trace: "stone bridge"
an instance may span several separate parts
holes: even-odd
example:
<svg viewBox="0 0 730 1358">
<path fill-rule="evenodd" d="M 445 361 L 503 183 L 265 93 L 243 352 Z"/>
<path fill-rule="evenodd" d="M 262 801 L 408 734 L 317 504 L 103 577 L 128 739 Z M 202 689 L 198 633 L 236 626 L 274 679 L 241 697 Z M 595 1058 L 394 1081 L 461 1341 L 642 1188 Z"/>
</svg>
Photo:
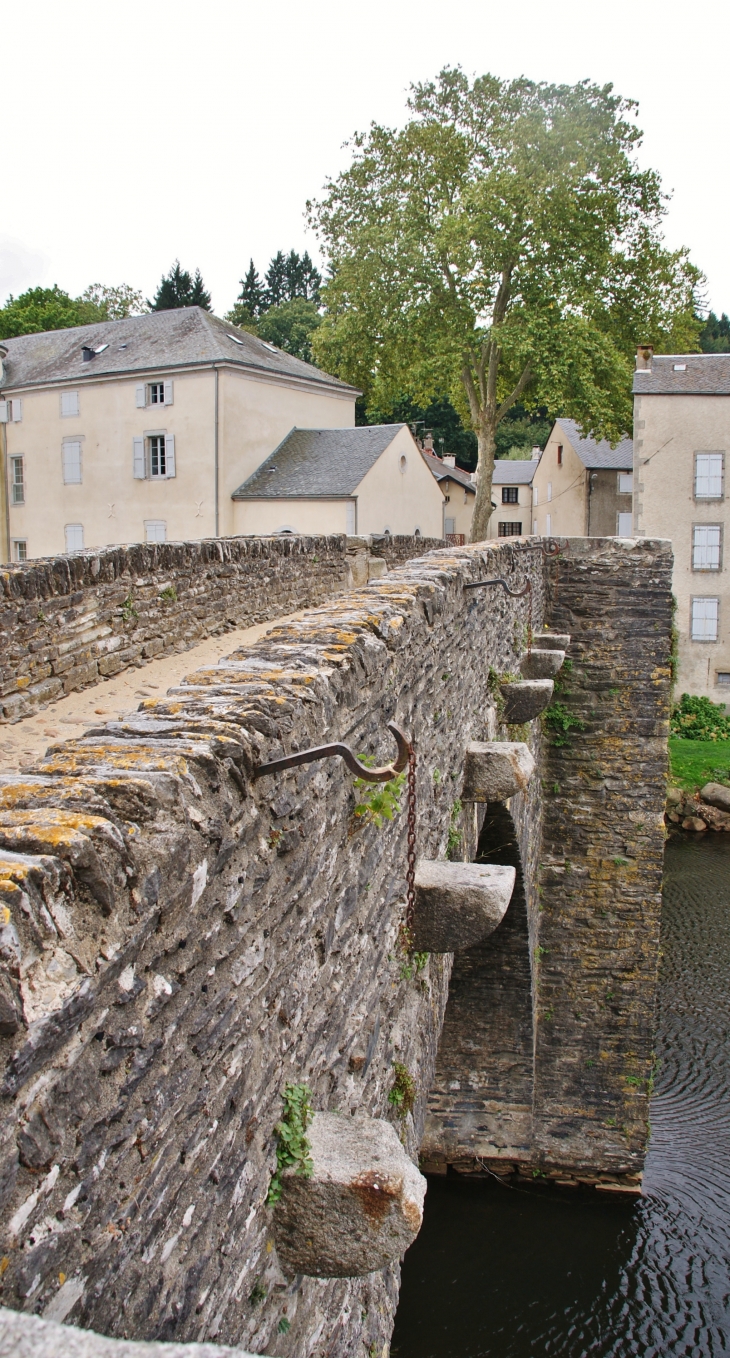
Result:
<svg viewBox="0 0 730 1358">
<path fill-rule="evenodd" d="M 670 544 L 647 540 L 571 539 L 554 558 L 529 540 L 429 552 L 283 626 L 117 722 L 102 722 L 79 739 L 52 746 L 38 766 L 0 780 L 0 1042 L 3 1047 L 0 1300 L 6 1308 L 123 1339 L 240 1346 L 249 1352 L 327 1358 L 386 1354 L 398 1293 L 399 1257 L 418 1226 L 423 1185 L 414 1163 L 433 1173 L 545 1174 L 590 1182 L 638 1182 L 646 1142 L 659 933 L 671 621 Z M 338 741 L 384 765 L 394 757 L 389 721 L 407 733 L 416 752 L 416 907 L 408 919 L 406 808 L 388 818 L 338 757 L 256 776 L 259 765 Z M 285 1176 L 281 1202 L 268 1205 L 284 1096 L 306 1085 L 317 1114 L 309 1130 L 313 1177 Z M 539 637 L 547 627 L 571 639 L 547 712 L 531 718 L 547 697 Z M 24 1353 L 46 1352 L 33 1330 Z M 509 586 L 468 587 L 499 576 Z"/>
</svg>

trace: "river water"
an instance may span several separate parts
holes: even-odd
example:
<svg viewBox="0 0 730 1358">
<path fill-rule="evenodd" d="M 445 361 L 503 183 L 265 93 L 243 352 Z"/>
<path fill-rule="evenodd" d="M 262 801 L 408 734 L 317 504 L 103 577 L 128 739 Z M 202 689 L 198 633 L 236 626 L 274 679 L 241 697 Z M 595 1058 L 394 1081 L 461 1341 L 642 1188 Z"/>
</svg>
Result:
<svg viewBox="0 0 730 1358">
<path fill-rule="evenodd" d="M 659 1065 L 651 1108 L 651 1140 L 645 1168 L 644 1195 L 636 1201 L 606 1200 L 593 1191 L 503 1186 L 493 1181 L 466 1181 L 457 1177 L 430 1179 L 423 1229 L 406 1257 L 392 1352 L 398 1358 L 526 1358 L 533 1355 L 663 1358 L 702 1357 L 730 1353 L 730 845 L 727 835 L 673 838 L 666 848 L 657 1050 Z"/>
</svg>

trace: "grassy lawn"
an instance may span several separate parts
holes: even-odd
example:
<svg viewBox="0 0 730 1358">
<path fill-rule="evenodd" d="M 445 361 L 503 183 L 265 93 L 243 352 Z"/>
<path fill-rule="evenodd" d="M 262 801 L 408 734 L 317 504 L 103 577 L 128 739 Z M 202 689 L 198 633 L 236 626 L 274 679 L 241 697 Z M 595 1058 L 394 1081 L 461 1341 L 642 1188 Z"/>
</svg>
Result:
<svg viewBox="0 0 730 1358">
<path fill-rule="evenodd" d="M 707 782 L 713 781 L 730 784 L 730 740 L 716 741 L 693 741 L 670 735 L 669 744 L 671 782 L 689 791 L 698 789 Z"/>
</svg>

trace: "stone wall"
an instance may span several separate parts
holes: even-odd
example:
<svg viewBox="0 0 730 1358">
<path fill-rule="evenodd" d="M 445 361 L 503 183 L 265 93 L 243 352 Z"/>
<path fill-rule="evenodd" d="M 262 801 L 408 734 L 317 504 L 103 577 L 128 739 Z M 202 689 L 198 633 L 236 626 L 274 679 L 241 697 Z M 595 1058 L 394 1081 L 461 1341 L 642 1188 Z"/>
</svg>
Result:
<svg viewBox="0 0 730 1358">
<path fill-rule="evenodd" d="M 540 772 L 525 797 L 515 798 L 510 806 L 489 807 L 477 853 L 486 862 L 513 862 L 521 869 L 521 885 L 503 925 L 484 945 L 456 957 L 424 1145 L 427 1166 L 433 1171 L 544 1173 L 577 1183 L 638 1174 L 644 1161 L 653 1057 L 653 1012 L 658 960 L 670 684 L 671 544 L 654 540 L 570 539 L 550 569 L 550 626 L 571 635 L 568 663 L 556 679 L 557 722 L 541 733 L 534 722 L 531 741 Z"/>
<path fill-rule="evenodd" d="M 211 635 L 269 620 L 322 602 L 347 586 L 368 580 L 369 539 L 348 539 L 343 536 L 297 537 L 283 536 L 223 538 L 184 543 L 139 544 L 13 564 L 0 570 L 0 721 L 14 721 L 61 696 L 159 656 L 185 650 Z M 397 537 L 380 541 L 376 555 L 392 563 L 401 562 L 439 544 L 412 537 Z"/>
<path fill-rule="evenodd" d="M 510 542 L 430 553 L 270 634 L 119 721 L 52 748 L 34 773 L 0 781 L 0 1045 L 4 1051 L 0 1136 L 0 1218 L 5 1241 L 0 1297 L 3 1305 L 130 1339 L 218 1342 L 287 1358 L 342 1358 L 384 1351 L 398 1298 L 398 1266 L 357 1279 L 288 1278 L 277 1259 L 267 1198 L 284 1084 L 306 1082 L 318 1110 L 389 1118 L 415 1158 L 433 1093 L 424 1148 L 440 1167 L 542 1167 L 554 1174 L 600 1167 L 632 1173 L 643 1154 L 657 957 L 668 686 L 671 554 L 667 543 L 582 540 L 571 541 L 556 564 L 530 544 Z M 384 761 L 395 752 L 384 727 L 391 718 L 412 736 L 418 756 L 418 856 L 513 861 L 521 871 L 513 903 L 488 944 L 457 956 L 433 955 L 419 972 L 399 943 L 405 915 L 405 815 L 378 823 L 353 813 L 363 794 L 339 759 L 255 779 L 258 763 L 337 738 Z M 562 726 L 511 731 L 501 726 L 492 672 L 515 671 L 525 644 L 528 604 L 495 588 L 465 593 L 464 583 L 487 576 L 532 583 L 535 632 L 547 617 L 572 634 L 572 671 L 561 673 Z M 529 740 L 539 764 L 528 791 L 479 815 L 458 805 L 465 746 L 496 735 Z M 398 1061 L 415 1079 L 416 1107 L 402 1122 L 389 1099 Z"/>
<path fill-rule="evenodd" d="M 398 942 L 405 911 L 405 815 L 377 824 L 352 814 L 361 793 L 339 759 L 253 780 L 257 763 L 334 738 L 384 759 L 394 754 L 385 723 L 394 718 L 413 738 L 418 756 L 418 854 L 441 859 L 457 831 L 466 858 L 475 852 L 475 818 L 458 811 L 464 746 L 495 731 L 491 670 L 513 671 L 524 646 L 527 604 L 496 589 L 465 594 L 464 582 L 491 574 L 532 583 L 535 625 L 543 620 L 545 567 L 541 553 L 508 543 L 432 553 L 283 627 L 119 722 L 105 723 L 51 750 L 34 773 L 0 781 L 0 897 L 2 901 L 0 1023 L 3 1064 L 0 1193 L 5 1250 L 0 1299 L 4 1304 L 120 1337 L 219 1342 L 292 1358 L 381 1354 L 390 1334 L 398 1287 L 397 1265 L 361 1279 L 321 1280 L 285 1276 L 278 1262 L 266 1200 L 284 1084 L 306 1081 L 318 1109 L 391 1118 L 414 1157 L 420 1142 L 452 960 L 435 955 L 417 972 Z M 402 1123 L 390 1098 L 397 1060 L 417 1084 L 416 1108 Z"/>
</svg>

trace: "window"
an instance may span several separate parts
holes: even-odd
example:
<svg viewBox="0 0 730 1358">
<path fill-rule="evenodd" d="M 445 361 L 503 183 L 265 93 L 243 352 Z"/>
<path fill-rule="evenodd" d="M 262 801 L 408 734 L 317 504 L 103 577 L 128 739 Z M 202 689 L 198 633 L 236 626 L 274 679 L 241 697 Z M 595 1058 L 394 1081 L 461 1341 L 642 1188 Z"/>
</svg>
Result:
<svg viewBox="0 0 730 1358">
<path fill-rule="evenodd" d="M 552 483 L 548 481 L 547 486 L 547 501 L 551 503 L 552 497 Z"/>
<path fill-rule="evenodd" d="M 721 561 L 721 550 L 722 530 L 720 525 L 693 525 L 692 554 L 692 569 L 698 571 L 715 571 L 720 569 Z"/>
<path fill-rule="evenodd" d="M 400 455 L 400 471 L 403 475 L 407 469 L 407 459 L 405 455 Z"/>
<path fill-rule="evenodd" d="M 691 640 L 702 642 L 714 642 L 718 641 L 719 599 L 710 597 L 694 597 L 691 602 Z"/>
<path fill-rule="evenodd" d="M 455 526 L 456 522 L 455 518 L 451 517 L 445 517 L 444 522 L 444 532 L 445 536 L 450 536 L 455 534 L 456 530 Z"/>
<path fill-rule="evenodd" d="M 150 406 L 173 405 L 173 381 L 167 381 L 156 381 L 145 384 L 138 384 L 135 390 L 137 408 L 144 408 Z"/>
<path fill-rule="evenodd" d="M 618 477 L 618 492 L 622 494 L 633 494 L 633 472 L 619 472 Z"/>
<path fill-rule="evenodd" d="M 522 536 L 522 522 L 511 521 L 505 522 L 501 520 L 498 524 L 498 537 Z"/>
<path fill-rule="evenodd" d="M 537 507 L 539 502 L 538 488 L 535 484 L 533 487 L 533 503 L 534 507 Z"/>
<path fill-rule="evenodd" d="M 537 520 L 533 520 L 533 534 L 537 535 L 538 533 L 538 524 Z"/>
<path fill-rule="evenodd" d="M 617 513 L 617 536 L 623 538 L 631 538 L 633 534 L 633 516 L 631 512 L 626 513 Z"/>
<path fill-rule="evenodd" d="M 164 543 L 166 540 L 166 521 L 145 521 L 145 534 L 147 543 Z"/>
<path fill-rule="evenodd" d="M 730 686 L 730 671 L 718 671 L 716 675 L 716 684 L 724 686 Z"/>
<path fill-rule="evenodd" d="M 518 487 L 502 486 L 502 504 L 516 504 L 519 502 L 518 497 L 519 494 Z"/>
<path fill-rule="evenodd" d="M 699 453 L 695 453 L 695 499 L 723 499 L 723 493 L 724 453 Z"/>
<path fill-rule="evenodd" d="M 83 524 L 68 524 L 65 528 L 65 549 L 67 553 L 82 550 L 84 546 Z"/>
<path fill-rule="evenodd" d="M 545 535 L 549 537 L 551 536 L 552 529 L 551 526 L 551 515 L 547 513 L 546 518 L 546 522 Z"/>
<path fill-rule="evenodd" d="M 24 465 L 24 458 L 21 456 L 15 456 L 10 458 L 11 482 L 11 501 L 13 505 L 23 504 L 25 500 Z"/>
<path fill-rule="evenodd" d="M 563 445 L 557 445 L 557 465 L 562 467 L 563 461 Z"/>
<path fill-rule="evenodd" d="M 151 478 L 165 478 L 166 472 L 165 435 L 149 437 L 149 466 Z"/>
<path fill-rule="evenodd" d="M 23 539 L 14 539 L 12 544 L 13 554 L 13 559 L 16 561 L 27 561 L 27 540 Z"/>
<path fill-rule="evenodd" d="M 79 416 L 79 391 L 74 391 L 61 392 L 61 417 Z"/>
<path fill-rule="evenodd" d="M 81 449 L 81 441 L 63 441 L 62 450 L 63 480 L 65 484 L 80 484 L 82 480 Z"/>
</svg>

